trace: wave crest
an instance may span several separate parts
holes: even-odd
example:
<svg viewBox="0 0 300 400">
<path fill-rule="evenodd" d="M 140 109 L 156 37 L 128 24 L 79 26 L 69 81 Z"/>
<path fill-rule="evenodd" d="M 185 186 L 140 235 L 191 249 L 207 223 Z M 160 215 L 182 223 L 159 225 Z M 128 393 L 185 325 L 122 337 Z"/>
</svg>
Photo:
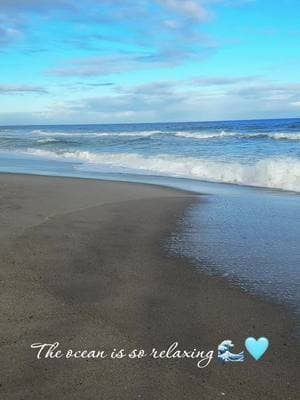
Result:
<svg viewBox="0 0 300 400">
<path fill-rule="evenodd" d="M 287 133 L 283 132 L 273 133 L 248 133 L 230 132 L 223 131 L 219 132 L 178 132 L 174 135 L 177 137 L 195 139 L 201 140 L 216 139 L 230 138 L 245 139 L 262 139 L 285 140 L 300 140 L 300 133 Z"/>
<path fill-rule="evenodd" d="M 58 142 L 58 140 L 54 138 L 50 137 L 49 138 L 41 139 L 37 140 L 38 143 L 42 144 L 46 144 L 56 142 Z"/>
<path fill-rule="evenodd" d="M 34 130 L 30 132 L 32 135 L 43 136 L 47 135 L 53 137 L 63 136 L 66 137 L 79 137 L 83 138 L 102 137 L 113 137 L 111 138 L 126 137 L 149 138 L 161 135 L 166 135 L 189 139 L 202 140 L 234 138 L 239 139 L 261 139 L 284 140 L 291 140 L 295 141 L 300 140 L 300 132 L 255 132 L 249 133 L 226 131 L 171 131 L 157 130 L 113 132 L 60 132 L 56 132 L 40 130 Z"/>
<path fill-rule="evenodd" d="M 27 151 L 30 155 L 65 160 L 82 163 L 78 168 L 88 171 L 90 167 L 94 168 L 98 166 L 101 173 L 101 166 L 107 166 L 136 173 L 150 173 L 165 176 L 179 177 L 209 181 L 278 189 L 300 192 L 300 160 L 293 158 L 267 158 L 252 164 L 243 164 L 235 162 L 227 162 L 213 161 L 209 159 L 188 157 L 177 157 L 164 154 L 153 156 L 144 156 L 134 153 L 130 154 L 126 153 L 93 153 L 86 151 L 64 152 L 58 153 L 42 150 L 32 149 Z"/>
<path fill-rule="evenodd" d="M 46 136 L 44 135 L 59 137 L 57 136 L 70 137 L 83 137 L 81 138 L 88 137 L 149 137 L 165 132 L 159 131 L 148 131 L 126 132 L 61 132 L 57 132 L 38 130 L 35 130 L 31 131 L 31 135 Z"/>
</svg>

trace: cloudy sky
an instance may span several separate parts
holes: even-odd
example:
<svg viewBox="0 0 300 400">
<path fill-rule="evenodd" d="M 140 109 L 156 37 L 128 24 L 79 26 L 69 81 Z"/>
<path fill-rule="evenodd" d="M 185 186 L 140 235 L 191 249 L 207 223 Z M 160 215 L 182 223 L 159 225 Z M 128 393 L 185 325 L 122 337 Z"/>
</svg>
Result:
<svg viewBox="0 0 300 400">
<path fill-rule="evenodd" d="M 291 117 L 300 117 L 300 2 L 296 0 L 75 0 L 0 0 L 0 124 L 101 123 L 172 121 L 191 121 Z"/>
</svg>

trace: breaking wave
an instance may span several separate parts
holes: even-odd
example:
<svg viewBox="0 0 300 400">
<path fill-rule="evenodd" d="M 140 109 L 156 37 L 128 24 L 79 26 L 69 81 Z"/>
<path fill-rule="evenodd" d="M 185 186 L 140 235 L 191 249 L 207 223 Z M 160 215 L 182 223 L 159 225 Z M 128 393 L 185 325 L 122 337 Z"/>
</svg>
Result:
<svg viewBox="0 0 300 400">
<path fill-rule="evenodd" d="M 110 137 L 114 138 L 123 137 L 151 138 L 160 135 L 173 136 L 180 138 L 194 139 L 199 140 L 222 139 L 230 138 L 241 139 L 260 139 L 283 140 L 290 140 L 295 141 L 300 140 L 300 133 L 298 132 L 293 133 L 283 132 L 259 132 L 249 133 L 225 131 L 172 131 L 167 131 L 155 130 L 147 131 L 109 132 L 63 132 L 59 131 L 57 132 L 42 130 L 34 130 L 30 132 L 32 135 L 39 136 L 51 135 L 51 137 L 60 137 L 58 136 L 87 138 L 98 137 Z"/>
<path fill-rule="evenodd" d="M 56 142 L 60 142 L 57 139 L 50 137 L 49 138 L 41 139 L 40 138 L 37 142 L 41 144 L 46 144 Z"/>
<path fill-rule="evenodd" d="M 220 138 L 229 137 L 236 137 L 240 136 L 240 134 L 229 132 L 222 131 L 220 132 L 178 132 L 174 135 L 177 137 L 205 140 L 210 139 Z"/>
<path fill-rule="evenodd" d="M 49 135 L 57 137 L 59 136 L 68 137 L 83 137 L 81 138 L 88 137 L 150 137 L 164 132 L 160 131 L 148 131 L 126 132 L 62 132 L 58 131 L 58 132 L 38 130 L 34 130 L 30 132 L 32 135 L 36 135 L 40 136 Z"/>
<path fill-rule="evenodd" d="M 155 135 L 163 133 L 160 131 L 142 131 L 140 132 L 129 132 L 111 133 L 113 132 L 107 133 L 95 133 L 94 135 L 98 137 L 112 136 L 121 137 L 151 137 Z"/>
<path fill-rule="evenodd" d="M 164 154 L 153 156 L 145 156 L 135 153 L 93 153 L 88 151 L 58 152 L 48 151 L 37 149 L 30 149 L 25 153 L 35 156 L 68 161 L 79 163 L 76 168 L 87 171 L 96 167 L 101 173 L 101 167 L 112 167 L 121 172 L 131 172 L 144 174 L 149 173 L 163 176 L 180 177 L 207 181 L 229 183 L 241 185 L 253 186 L 286 190 L 300 192 L 300 159 L 286 157 L 276 158 L 265 158 L 253 164 L 244 164 L 236 162 L 229 162 L 214 161 L 210 159 L 178 156 L 177 157 Z"/>
<path fill-rule="evenodd" d="M 274 134 L 269 134 L 268 136 L 273 139 L 280 140 L 300 140 L 300 133 L 272 133 Z"/>
<path fill-rule="evenodd" d="M 246 133 L 230 132 L 222 131 L 220 132 L 178 132 L 174 135 L 177 137 L 195 139 L 201 140 L 216 139 L 230 138 L 249 139 L 262 139 L 285 140 L 300 140 L 300 133 Z"/>
</svg>

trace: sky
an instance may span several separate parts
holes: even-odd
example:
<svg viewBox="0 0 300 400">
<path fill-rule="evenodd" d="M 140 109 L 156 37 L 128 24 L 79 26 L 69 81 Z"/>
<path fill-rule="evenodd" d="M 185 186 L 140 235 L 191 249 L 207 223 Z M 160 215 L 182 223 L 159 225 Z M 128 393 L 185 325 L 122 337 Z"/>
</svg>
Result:
<svg viewBox="0 0 300 400">
<path fill-rule="evenodd" d="M 194 121 L 300 117 L 300 0 L 83 0 L 0 0 L 0 125 L 34 124 L 107 123 Z"/>
</svg>

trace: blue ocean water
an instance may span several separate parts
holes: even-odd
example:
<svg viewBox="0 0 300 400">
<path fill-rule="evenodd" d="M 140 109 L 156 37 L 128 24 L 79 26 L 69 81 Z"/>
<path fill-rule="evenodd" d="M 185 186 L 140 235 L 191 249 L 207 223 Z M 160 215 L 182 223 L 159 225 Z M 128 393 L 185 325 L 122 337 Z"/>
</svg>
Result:
<svg viewBox="0 0 300 400">
<path fill-rule="evenodd" d="M 192 190 L 204 194 L 202 201 L 188 210 L 180 225 L 168 243 L 169 250 L 183 256 L 191 258 L 208 273 L 220 274 L 237 283 L 246 290 L 266 296 L 278 302 L 287 304 L 298 313 L 300 312 L 300 161 L 300 119 L 192 123 L 169 123 L 149 124 L 0 127 L 0 171 L 122 180 L 152 183 Z"/>
<path fill-rule="evenodd" d="M 0 151 L 4 160 L 10 157 L 25 158 L 37 161 L 49 160 L 68 163 L 67 169 L 76 171 L 138 173 L 143 175 L 148 174 L 162 176 L 181 177 L 207 181 L 222 182 L 296 191 L 300 191 L 300 119 L 288 120 L 241 121 L 225 122 L 144 124 L 116 125 L 37 126 L 31 127 L 0 127 Z M 6 167 L 2 160 L 2 168 Z"/>
</svg>

